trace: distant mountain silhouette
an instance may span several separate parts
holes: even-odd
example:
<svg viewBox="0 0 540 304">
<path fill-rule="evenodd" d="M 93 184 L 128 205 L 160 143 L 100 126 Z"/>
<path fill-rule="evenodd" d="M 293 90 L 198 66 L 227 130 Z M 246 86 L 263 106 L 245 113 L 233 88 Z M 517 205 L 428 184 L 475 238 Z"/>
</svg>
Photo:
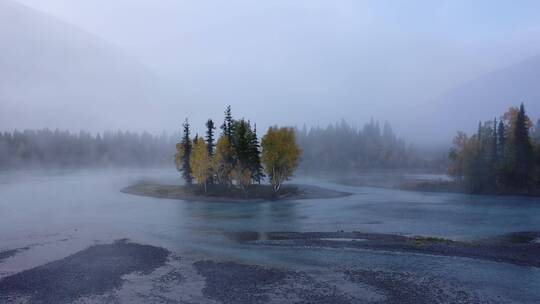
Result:
<svg viewBox="0 0 540 304">
<path fill-rule="evenodd" d="M 440 97 L 433 102 L 414 113 L 418 119 L 418 132 L 423 133 L 426 138 L 436 138 L 437 143 L 449 143 L 458 129 L 470 133 L 475 132 L 479 121 L 493 120 L 503 114 L 509 107 L 518 105 L 523 102 L 530 117 L 535 121 L 540 117 L 540 56 L 535 56 L 513 65 L 490 72 L 456 87 Z"/>
<path fill-rule="evenodd" d="M 140 117 L 152 109 L 153 78 L 146 68 L 123 54 L 106 41 L 46 14 L 9 0 L 0 0 L 0 122 L 2 129 L 53 127 L 78 129 L 124 128 L 124 123 L 136 120 L 145 121 Z M 121 115 L 129 111 L 129 117 Z"/>
</svg>

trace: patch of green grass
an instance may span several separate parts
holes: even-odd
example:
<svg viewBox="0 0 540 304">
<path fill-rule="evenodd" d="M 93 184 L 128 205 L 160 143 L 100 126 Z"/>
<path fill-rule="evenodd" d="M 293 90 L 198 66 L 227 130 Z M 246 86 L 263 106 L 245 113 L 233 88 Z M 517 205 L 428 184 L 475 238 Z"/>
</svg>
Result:
<svg viewBox="0 0 540 304">
<path fill-rule="evenodd" d="M 419 245 L 419 246 L 423 245 L 427 245 L 437 243 L 451 243 L 452 241 L 447 239 L 436 237 L 425 237 L 417 236 L 412 239 L 415 245 Z"/>
</svg>

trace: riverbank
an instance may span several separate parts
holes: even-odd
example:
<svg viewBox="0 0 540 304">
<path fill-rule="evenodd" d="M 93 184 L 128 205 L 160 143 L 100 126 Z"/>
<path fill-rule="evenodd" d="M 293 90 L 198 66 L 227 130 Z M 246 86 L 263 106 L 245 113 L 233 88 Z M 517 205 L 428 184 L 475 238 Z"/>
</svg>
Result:
<svg viewBox="0 0 540 304">
<path fill-rule="evenodd" d="M 270 185 L 249 185 L 244 193 L 241 189 L 218 186 L 208 187 L 206 193 L 201 187 L 195 186 L 171 185 L 160 184 L 147 181 L 140 181 L 140 182 L 122 189 L 121 192 L 136 195 L 158 198 L 173 199 L 189 201 L 222 202 L 253 202 L 287 200 L 314 199 L 327 199 L 343 197 L 351 195 L 350 193 L 332 190 L 310 185 L 291 184 L 282 186 L 278 193 L 274 193 Z"/>
<path fill-rule="evenodd" d="M 398 171 L 392 174 L 388 173 L 384 174 L 371 174 L 361 175 L 336 179 L 335 182 L 344 185 L 358 187 L 370 187 L 402 190 L 423 192 L 442 193 L 477 194 L 484 195 L 509 196 L 540 197 L 540 189 L 532 189 L 528 191 L 495 191 L 479 193 L 473 193 L 462 184 L 456 182 L 449 177 L 441 174 L 408 174 Z"/>
<path fill-rule="evenodd" d="M 405 182 L 399 185 L 398 188 L 404 190 L 426 192 L 451 193 L 474 194 L 486 195 L 509 196 L 540 197 L 540 190 L 534 189 L 527 191 L 490 191 L 478 193 L 472 192 L 463 185 L 453 181 L 408 181 L 410 182 Z"/>
<path fill-rule="evenodd" d="M 266 233 L 248 232 L 236 233 L 229 235 L 233 239 L 242 243 L 257 245 L 315 248 L 324 248 L 355 249 L 435 255 L 454 257 L 461 257 L 492 261 L 524 266 L 540 267 L 540 244 L 538 240 L 540 236 L 540 232 L 521 232 L 502 235 L 497 237 L 470 242 L 449 240 L 441 238 L 416 236 L 412 237 L 399 235 L 355 232 L 272 232 Z"/>
</svg>

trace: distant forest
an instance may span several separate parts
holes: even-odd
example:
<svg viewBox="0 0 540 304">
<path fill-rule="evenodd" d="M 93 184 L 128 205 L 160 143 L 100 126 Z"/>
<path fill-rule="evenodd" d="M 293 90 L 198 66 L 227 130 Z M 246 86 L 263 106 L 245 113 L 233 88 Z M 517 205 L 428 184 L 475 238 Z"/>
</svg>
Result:
<svg viewBox="0 0 540 304">
<path fill-rule="evenodd" d="M 305 127 L 297 131 L 297 140 L 303 152 L 300 170 L 304 173 L 343 172 L 356 172 L 364 169 L 385 168 L 391 169 L 424 166 L 428 163 L 420 160 L 417 156 L 410 145 L 395 135 L 390 124 L 385 122 L 382 127 L 373 119 L 361 128 L 353 127 L 343 120 L 339 123 L 330 125 L 325 128 L 318 127 L 307 130 Z"/>
<path fill-rule="evenodd" d="M 167 166 L 175 163 L 176 144 L 182 139 L 181 133 L 169 135 L 163 134 L 158 136 L 147 133 L 122 132 L 122 131 L 93 134 L 86 132 L 73 133 L 68 131 L 43 129 L 0 133 L 0 168 L 49 167 L 130 166 Z M 372 120 L 361 128 L 354 128 L 344 121 L 322 128 L 296 129 L 297 141 L 303 152 L 300 163 L 299 172 L 303 174 L 329 172 L 356 172 L 364 169 L 391 168 L 400 168 L 426 166 L 426 162 L 420 159 L 409 145 L 395 135 L 390 124 L 386 123 L 381 126 L 378 122 Z"/>
<path fill-rule="evenodd" d="M 54 131 L 47 129 L 33 130 L 17 131 L 0 133 L 0 169 L 15 168 L 40 167 L 48 168 L 57 167 L 75 167 L 108 166 L 112 165 L 121 166 L 152 166 L 166 164 L 172 164 L 174 160 L 175 146 L 178 136 L 169 136 L 165 134 L 156 136 L 146 133 L 139 134 L 131 132 L 106 132 L 102 134 L 93 135 L 86 132 L 72 133 L 68 131 Z"/>
</svg>

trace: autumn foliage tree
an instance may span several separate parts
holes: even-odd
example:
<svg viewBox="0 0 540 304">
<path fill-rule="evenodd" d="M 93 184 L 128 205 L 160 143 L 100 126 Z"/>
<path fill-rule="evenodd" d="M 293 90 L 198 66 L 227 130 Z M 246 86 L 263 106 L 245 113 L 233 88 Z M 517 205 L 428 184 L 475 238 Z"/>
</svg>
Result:
<svg viewBox="0 0 540 304">
<path fill-rule="evenodd" d="M 197 182 L 197 184 L 203 187 L 205 192 L 207 191 L 207 184 L 211 176 L 211 159 L 208 153 L 208 147 L 206 141 L 199 139 L 194 142 L 193 152 L 190 158 L 190 165 L 193 175 Z"/>
<path fill-rule="evenodd" d="M 234 152 L 228 136 L 222 136 L 217 140 L 216 148 L 214 156 L 212 160 L 212 167 L 215 174 L 215 180 L 218 184 L 225 185 L 231 185 L 232 179 L 232 173 L 233 168 L 231 159 L 232 160 L 234 156 Z"/>
<path fill-rule="evenodd" d="M 291 128 L 285 128 L 271 127 L 263 138 L 261 142 L 263 150 L 262 153 L 262 162 L 270 180 L 270 182 L 275 192 L 279 191 L 282 183 L 290 178 L 297 167 L 300 159 L 301 151 L 296 142 L 295 130 Z"/>
</svg>

